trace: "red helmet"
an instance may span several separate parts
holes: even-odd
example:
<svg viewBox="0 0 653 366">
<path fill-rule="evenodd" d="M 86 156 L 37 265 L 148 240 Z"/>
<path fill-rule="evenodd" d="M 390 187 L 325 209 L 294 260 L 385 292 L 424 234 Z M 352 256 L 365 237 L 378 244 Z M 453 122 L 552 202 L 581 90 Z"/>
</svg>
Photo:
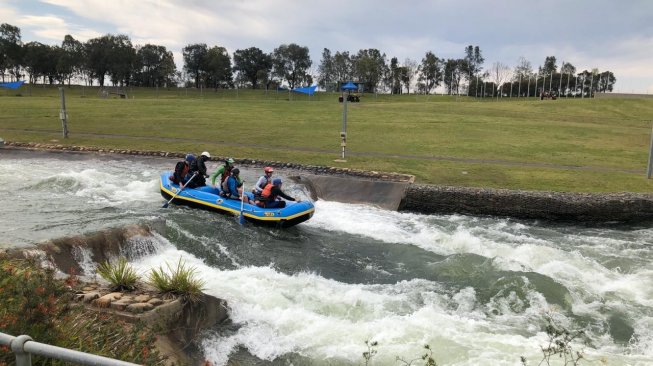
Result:
<svg viewBox="0 0 653 366">
<path fill-rule="evenodd" d="M 264 168 L 264 172 L 267 173 L 272 173 L 274 171 L 272 167 L 268 166 Z"/>
</svg>

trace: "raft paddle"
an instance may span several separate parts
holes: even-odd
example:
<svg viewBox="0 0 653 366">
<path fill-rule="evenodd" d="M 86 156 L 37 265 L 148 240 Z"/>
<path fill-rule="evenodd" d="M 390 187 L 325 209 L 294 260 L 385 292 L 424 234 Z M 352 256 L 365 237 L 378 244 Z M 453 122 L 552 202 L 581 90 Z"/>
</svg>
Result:
<svg viewBox="0 0 653 366">
<path fill-rule="evenodd" d="M 171 202 L 175 199 L 177 195 L 187 187 L 188 183 L 193 180 L 193 179 L 198 173 L 199 172 L 195 172 L 192 177 L 188 180 L 184 186 L 174 194 L 170 200 L 163 204 L 162 208 L 167 208 Z"/>
<path fill-rule="evenodd" d="M 239 220 L 240 225 L 244 225 L 246 221 L 244 217 L 243 211 L 244 209 L 244 202 L 245 190 L 244 181 L 243 179 L 242 186 L 241 205 Z"/>
</svg>

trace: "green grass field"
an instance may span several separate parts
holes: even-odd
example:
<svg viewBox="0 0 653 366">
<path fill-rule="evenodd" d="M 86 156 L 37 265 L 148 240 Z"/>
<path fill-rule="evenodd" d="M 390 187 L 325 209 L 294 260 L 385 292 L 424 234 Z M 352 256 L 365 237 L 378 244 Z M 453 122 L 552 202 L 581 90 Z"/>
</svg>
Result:
<svg viewBox="0 0 653 366">
<path fill-rule="evenodd" d="M 60 96 L 56 87 L 25 85 L 16 91 L 0 89 L 0 137 L 9 141 L 44 142 L 101 147 L 198 153 L 206 149 L 215 155 L 414 174 L 417 182 L 446 185 L 516 189 L 588 192 L 649 192 L 653 187 L 652 181 L 645 178 L 653 120 L 653 98 L 629 99 L 569 99 L 549 100 L 508 98 L 480 100 L 466 97 L 410 95 L 364 95 L 359 103 L 348 103 L 347 162 L 335 162 L 340 156 L 340 132 L 342 128 L 342 103 L 338 103 L 336 94 L 321 93 L 313 97 L 290 95 L 286 92 L 173 89 L 126 89 L 127 99 L 122 99 L 112 94 L 103 99 L 97 87 L 65 87 L 68 116 L 69 139 L 63 140 L 59 118 Z"/>
</svg>

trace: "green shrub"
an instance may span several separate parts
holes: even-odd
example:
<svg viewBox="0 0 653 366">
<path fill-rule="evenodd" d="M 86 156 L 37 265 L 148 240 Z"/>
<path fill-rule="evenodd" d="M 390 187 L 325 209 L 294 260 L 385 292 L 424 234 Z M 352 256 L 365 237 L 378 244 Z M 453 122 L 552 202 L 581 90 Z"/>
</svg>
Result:
<svg viewBox="0 0 653 366">
<path fill-rule="evenodd" d="M 176 268 L 172 268 L 167 262 L 166 265 L 169 271 L 166 271 L 161 267 L 152 270 L 149 277 L 149 283 L 164 295 L 175 296 L 179 296 L 188 301 L 194 302 L 199 300 L 205 285 L 204 281 L 196 278 L 196 268 L 187 266 L 180 258 Z"/>
<path fill-rule="evenodd" d="M 81 306 L 71 306 L 73 292 L 66 285 L 72 281 L 55 279 L 53 270 L 40 268 L 37 263 L 23 260 L 8 259 L 0 257 L 0 331 L 14 336 L 25 334 L 38 342 L 146 365 L 163 365 L 163 359 L 155 348 L 156 337 L 153 330 L 145 327 L 143 323 L 129 324 L 116 318 L 111 314 L 101 314 L 94 311 L 87 311 Z M 7 347 L 0 347 L 0 365 L 11 365 L 15 363 L 15 354 Z M 34 355 L 31 362 L 36 365 L 66 365 L 67 363 Z"/>
<path fill-rule="evenodd" d="M 126 258 L 122 257 L 115 262 L 105 262 L 99 265 L 97 270 L 101 277 L 108 281 L 112 287 L 112 291 L 132 291 L 136 288 L 136 283 L 139 277 L 133 267 L 128 263 Z"/>
</svg>

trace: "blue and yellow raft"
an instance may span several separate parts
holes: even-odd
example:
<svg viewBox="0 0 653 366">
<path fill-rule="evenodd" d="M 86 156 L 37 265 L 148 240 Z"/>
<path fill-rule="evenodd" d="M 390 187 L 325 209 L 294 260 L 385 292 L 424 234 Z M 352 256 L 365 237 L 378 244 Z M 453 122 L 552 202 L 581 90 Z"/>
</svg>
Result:
<svg viewBox="0 0 653 366">
<path fill-rule="evenodd" d="M 281 228 L 285 228 L 293 226 L 303 222 L 311 218 L 315 209 L 313 203 L 309 201 L 296 202 L 288 201 L 285 208 L 273 208 L 267 209 L 245 203 L 243 206 L 243 215 L 246 221 L 268 226 L 273 226 Z M 184 188 L 172 201 L 172 203 L 224 213 L 240 215 L 241 211 L 241 201 L 234 199 L 228 199 L 219 195 L 219 189 L 209 186 L 204 186 L 197 188 Z M 169 178 L 173 173 L 169 171 L 161 173 L 160 178 L 160 189 L 162 195 L 167 201 L 180 191 L 180 186 L 172 182 Z M 252 199 L 252 193 L 245 193 Z"/>
</svg>

